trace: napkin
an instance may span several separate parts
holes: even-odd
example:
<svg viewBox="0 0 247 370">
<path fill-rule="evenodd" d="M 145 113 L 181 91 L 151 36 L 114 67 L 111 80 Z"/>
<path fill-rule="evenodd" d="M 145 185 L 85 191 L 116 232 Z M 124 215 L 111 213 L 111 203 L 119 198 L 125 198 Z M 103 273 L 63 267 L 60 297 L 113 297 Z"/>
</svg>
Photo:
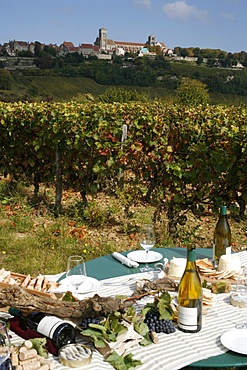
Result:
<svg viewBox="0 0 247 370">
<path fill-rule="evenodd" d="M 112 255 L 114 258 L 118 260 L 123 264 L 129 267 L 137 267 L 140 265 L 137 262 L 133 261 L 128 258 L 117 252 L 113 252 L 115 253 L 112 253 Z"/>
</svg>

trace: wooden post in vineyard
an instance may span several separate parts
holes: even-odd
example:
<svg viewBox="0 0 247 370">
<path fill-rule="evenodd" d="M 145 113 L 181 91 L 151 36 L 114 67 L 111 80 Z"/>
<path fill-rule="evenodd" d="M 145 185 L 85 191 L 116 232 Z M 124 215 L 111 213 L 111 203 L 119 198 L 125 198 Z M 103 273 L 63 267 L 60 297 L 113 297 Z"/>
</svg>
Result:
<svg viewBox="0 0 247 370">
<path fill-rule="evenodd" d="M 61 159 L 61 152 L 59 147 L 57 147 L 56 150 L 56 183 L 55 188 L 56 186 L 55 203 L 55 214 L 59 214 L 61 211 L 62 190 L 62 178 Z"/>
<path fill-rule="evenodd" d="M 127 124 L 123 124 L 122 127 L 121 147 L 122 152 L 124 150 L 125 142 L 127 138 L 127 131 L 128 129 Z M 122 189 L 124 184 L 124 172 L 121 168 L 119 169 L 118 182 L 119 188 Z"/>
</svg>

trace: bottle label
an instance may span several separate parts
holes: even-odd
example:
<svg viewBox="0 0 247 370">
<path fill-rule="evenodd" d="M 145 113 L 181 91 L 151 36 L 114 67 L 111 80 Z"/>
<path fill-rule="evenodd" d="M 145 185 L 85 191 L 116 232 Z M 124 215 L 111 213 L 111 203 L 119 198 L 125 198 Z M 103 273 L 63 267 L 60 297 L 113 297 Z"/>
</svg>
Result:
<svg viewBox="0 0 247 370">
<path fill-rule="evenodd" d="M 189 331 L 192 331 L 197 330 L 197 322 L 198 312 L 197 307 L 193 308 L 183 307 L 179 305 L 178 308 L 178 326 L 182 329 Z"/>
<path fill-rule="evenodd" d="M 64 323 L 64 321 L 54 316 L 45 316 L 39 323 L 36 331 L 51 339 L 53 338 L 53 335 L 55 331 L 58 327 L 59 326 Z"/>
</svg>

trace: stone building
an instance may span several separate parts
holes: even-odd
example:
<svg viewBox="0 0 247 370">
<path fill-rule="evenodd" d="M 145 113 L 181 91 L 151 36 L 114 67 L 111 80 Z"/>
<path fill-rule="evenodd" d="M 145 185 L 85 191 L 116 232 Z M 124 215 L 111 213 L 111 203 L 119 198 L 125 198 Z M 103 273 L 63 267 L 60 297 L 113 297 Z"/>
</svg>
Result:
<svg viewBox="0 0 247 370">
<path fill-rule="evenodd" d="M 167 48 L 166 47 L 164 43 L 156 42 L 156 39 L 154 35 L 150 35 L 146 43 L 144 42 L 139 43 L 137 42 L 115 41 L 107 38 L 107 30 L 106 28 L 103 28 L 99 29 L 99 35 L 96 39 L 94 44 L 98 46 L 100 51 L 100 52 L 111 53 L 116 52 L 114 53 L 119 54 L 118 49 L 126 51 L 124 52 L 129 52 L 136 53 L 140 52 L 146 44 L 152 46 L 160 45 L 159 46 L 163 49 Z"/>
</svg>

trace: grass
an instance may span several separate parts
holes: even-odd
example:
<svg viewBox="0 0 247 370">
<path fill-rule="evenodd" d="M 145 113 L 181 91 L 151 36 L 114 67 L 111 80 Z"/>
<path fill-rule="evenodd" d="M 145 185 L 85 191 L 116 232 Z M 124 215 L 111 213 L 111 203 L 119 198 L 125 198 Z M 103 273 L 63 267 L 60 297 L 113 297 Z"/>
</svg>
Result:
<svg viewBox="0 0 247 370">
<path fill-rule="evenodd" d="M 103 86 L 98 84 L 92 80 L 88 78 L 76 77 L 64 77 L 42 76 L 21 76 L 23 77 L 18 77 L 14 86 L 13 89 L 16 94 L 29 94 L 32 96 L 44 96 L 53 96 L 55 101 L 66 101 L 74 99 L 80 94 L 89 93 L 96 96 L 102 94 L 106 90 L 107 86 Z"/>
<path fill-rule="evenodd" d="M 0 91 L 5 97 L 10 99 L 15 96 L 21 99 L 28 96 L 38 100 L 48 96 L 53 98 L 55 102 L 66 102 L 72 100 L 76 100 L 80 102 L 83 98 L 83 94 L 90 94 L 95 97 L 96 97 L 104 93 L 109 87 L 108 85 L 101 85 L 91 79 L 83 77 L 65 77 L 43 76 L 17 76 L 14 82 L 11 91 Z M 124 88 L 138 91 L 140 93 L 144 93 L 153 98 L 169 98 L 174 95 L 174 92 L 165 88 L 152 87 L 124 86 Z"/>
<path fill-rule="evenodd" d="M 1 178 L 0 183 L 0 260 L 1 266 L 10 271 L 27 274 L 36 275 L 40 273 L 45 274 L 54 274 L 65 270 L 68 256 L 72 254 L 82 254 L 86 261 L 117 251 L 140 249 L 137 239 L 139 226 L 145 222 L 152 222 L 154 207 L 148 204 L 138 204 L 132 207 L 127 216 L 118 197 L 101 193 L 94 198 L 88 196 L 88 207 L 85 208 L 78 194 L 68 190 L 63 192 L 63 214 L 56 218 L 53 213 L 54 193 L 52 188 L 43 188 L 38 200 L 34 201 L 33 196 L 33 189 L 22 184 Z M 213 232 L 217 217 L 209 212 L 199 218 L 190 215 L 188 223 L 179 230 L 179 236 L 175 241 L 170 238 L 167 231 L 167 221 L 164 214 L 156 225 L 157 247 L 169 247 L 173 246 L 186 247 L 186 243 L 192 241 L 199 247 L 210 248 Z M 230 220 L 233 236 L 233 249 L 241 250 L 246 248 L 247 232 L 247 226 L 245 222 L 236 220 L 232 216 Z"/>
</svg>

